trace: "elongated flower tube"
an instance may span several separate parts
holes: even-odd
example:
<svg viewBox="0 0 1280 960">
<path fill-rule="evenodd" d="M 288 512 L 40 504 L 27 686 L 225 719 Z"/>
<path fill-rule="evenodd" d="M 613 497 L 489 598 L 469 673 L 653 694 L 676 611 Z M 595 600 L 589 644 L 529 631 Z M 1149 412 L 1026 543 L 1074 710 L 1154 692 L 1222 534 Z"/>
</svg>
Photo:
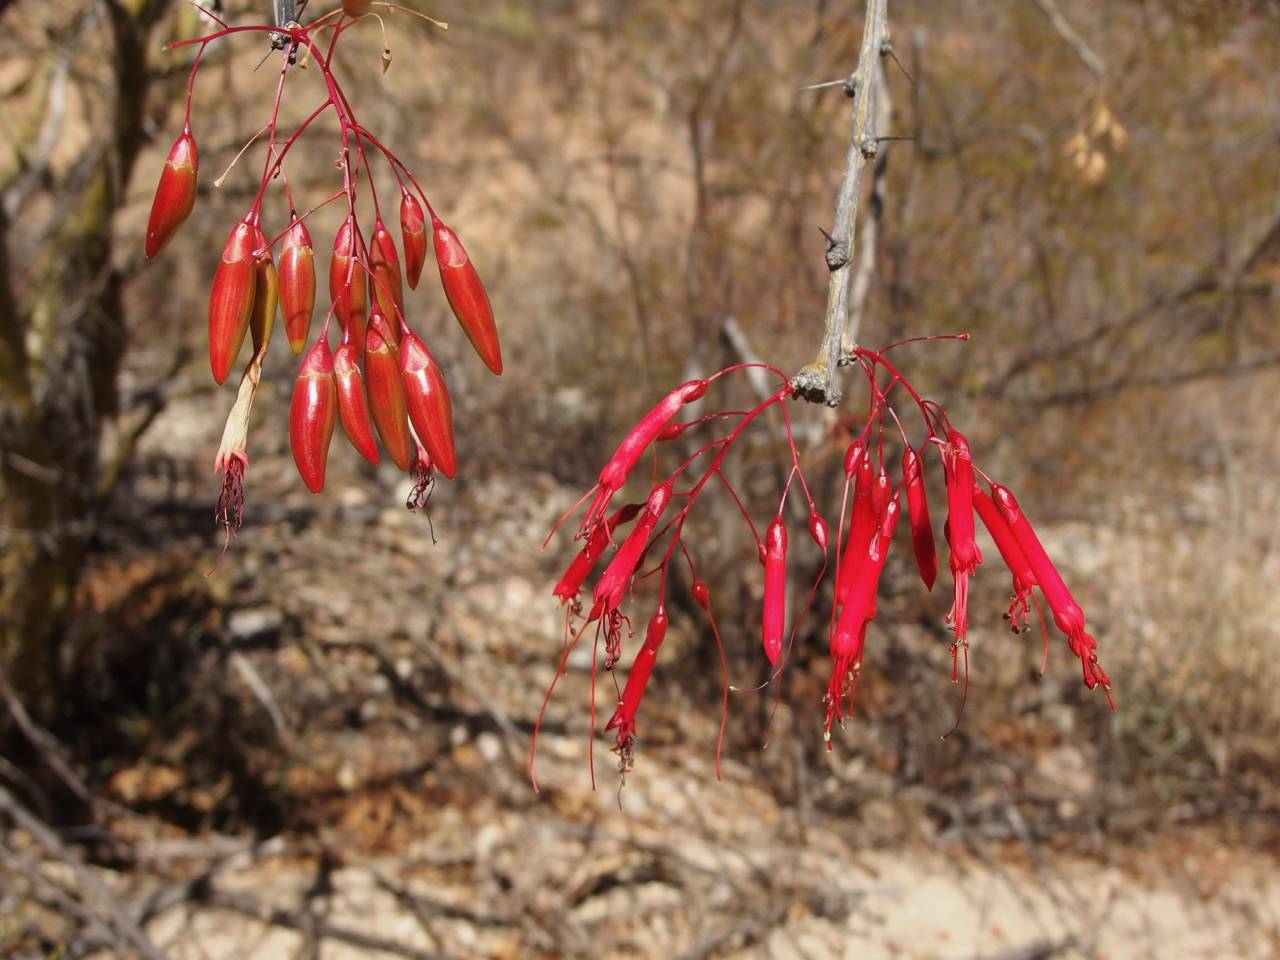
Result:
<svg viewBox="0 0 1280 960">
<path fill-rule="evenodd" d="M 830 643 L 833 669 L 826 697 L 826 714 L 825 727 L 828 743 L 832 721 L 841 719 L 841 704 L 846 691 L 851 691 L 859 677 L 867 625 L 875 617 L 878 586 L 900 514 L 899 498 L 895 495 L 888 503 L 867 546 L 867 553 L 858 567 L 858 572 L 836 624 Z"/>
<path fill-rule="evenodd" d="M 199 161 L 197 145 L 188 128 L 184 128 L 170 150 L 160 177 L 150 213 L 145 240 L 145 252 L 148 259 L 153 258 L 161 252 L 181 225 L 188 219 L 196 199 Z"/>
<path fill-rule="evenodd" d="M 635 740 L 635 717 L 657 659 L 658 651 L 665 638 L 668 622 L 664 603 L 660 602 L 646 629 L 645 639 L 633 662 L 617 708 L 606 726 L 606 730 L 617 730 L 617 746 L 623 773 L 630 769 L 632 752 Z"/>
<path fill-rule="evenodd" d="M 400 264 L 393 238 L 379 216 L 375 223 L 370 246 L 371 269 L 373 274 L 372 288 L 375 301 L 390 321 L 390 331 L 395 343 L 399 343 L 399 319 L 404 315 L 404 304 Z"/>
<path fill-rule="evenodd" d="M 407 189 L 402 188 L 402 194 L 400 208 L 400 220 L 405 263 L 405 277 L 411 289 L 416 289 L 425 263 L 426 251 L 426 233 L 424 212 L 420 203 Z"/>
<path fill-rule="evenodd" d="M 337 390 L 339 419 L 345 433 L 355 450 L 370 463 L 377 464 L 380 459 L 371 421 L 364 378 L 359 363 L 360 351 L 352 341 L 345 339 L 335 352 L 333 358 L 335 379 Z M 398 362 L 393 370 L 393 379 L 398 380 Z"/>
<path fill-rule="evenodd" d="M 422 340 L 411 332 L 405 331 L 400 348 L 401 371 L 409 416 L 415 431 L 426 447 L 435 466 L 445 477 L 453 479 L 457 472 L 457 461 L 455 449 L 451 402 L 442 372 Z"/>
<path fill-rule="evenodd" d="M 845 604 L 872 540 L 878 518 L 873 503 L 876 476 L 869 457 L 864 450 L 854 456 L 853 466 L 855 481 L 855 489 L 851 523 L 847 537 L 836 587 L 836 602 L 838 606 Z M 846 456 L 846 473 L 851 461 Z"/>
<path fill-rule="evenodd" d="M 776 666 L 781 650 L 785 630 L 787 582 L 786 573 L 787 533 L 780 516 L 771 522 L 767 530 L 764 542 L 765 548 L 765 573 L 762 615 L 762 643 L 765 656 L 771 666 Z"/>
<path fill-rule="evenodd" d="M 370 410 L 384 447 L 392 460 L 400 470 L 409 470 L 413 448 L 409 431 L 408 411 L 404 380 L 401 374 L 401 359 L 399 350 L 389 339 L 386 319 L 375 304 L 366 338 L 365 363 Z"/>
<path fill-rule="evenodd" d="M 324 486 L 328 451 L 337 415 L 337 388 L 334 380 L 333 363 L 327 340 L 321 337 L 305 355 L 295 382 L 290 409 L 289 433 L 292 452 L 300 475 L 312 493 L 319 494 Z"/>
<path fill-rule="evenodd" d="M 367 279 L 363 269 L 358 260 L 361 244 L 358 231 L 353 220 L 348 217 L 335 236 L 333 256 L 330 263 L 329 282 L 330 295 L 335 314 L 344 330 L 351 325 L 353 340 L 357 343 L 363 343 L 366 335 Z"/>
<path fill-rule="evenodd" d="M 435 253 L 443 287 L 452 311 L 481 359 L 494 374 L 501 374 L 503 369 L 500 346 L 492 309 L 485 289 L 474 266 L 453 229 L 437 221 L 433 231 Z"/>
<path fill-rule="evenodd" d="M 947 535 L 950 550 L 949 563 L 954 579 L 953 605 L 947 620 L 953 627 L 956 643 L 962 642 L 967 635 L 968 579 L 983 560 L 976 542 L 973 500 L 974 478 L 971 452 L 966 438 L 956 430 L 949 428 L 944 456 L 944 470 L 948 502 Z M 953 679 L 958 677 L 957 648 L 953 643 Z"/>
<path fill-rule="evenodd" d="M 624 485 L 629 474 L 644 452 L 684 405 L 700 398 L 706 393 L 708 381 L 699 379 L 686 382 L 669 393 L 631 428 L 599 474 L 595 496 L 581 525 L 581 530 L 585 532 L 601 521 L 612 497 Z"/>
<path fill-rule="evenodd" d="M 254 354 L 265 351 L 273 331 L 277 316 L 279 297 L 278 273 L 270 250 L 266 250 L 255 263 L 255 292 L 253 308 L 250 321 L 250 328 Z M 258 250 L 266 247 L 266 239 L 259 228 L 255 233 L 255 241 Z"/>
<path fill-rule="evenodd" d="M 256 246 L 254 226 L 247 219 L 237 224 L 229 235 L 212 282 L 209 305 L 209 354 L 211 370 L 216 383 L 221 384 L 225 381 L 245 339 L 253 309 L 257 281 L 256 266 L 253 255 Z"/>
<path fill-rule="evenodd" d="M 1086 632 L 1085 614 L 1073 597 L 1011 491 L 998 484 L 992 484 L 991 496 L 1021 549 L 1052 612 L 1054 621 L 1067 637 L 1070 649 L 1081 661 L 1084 684 L 1091 689 L 1100 685 L 1106 692 L 1110 703 L 1110 681 L 1096 657 L 1096 640 Z"/>
<path fill-rule="evenodd" d="M 903 487 L 906 492 L 914 555 L 921 578 L 927 589 L 931 591 L 937 576 L 937 559 L 925 485 L 923 479 L 921 460 L 915 450 L 907 446 L 903 454 Z"/>
<path fill-rule="evenodd" d="M 316 292 L 316 277 L 311 237 L 305 225 L 294 213 L 292 223 L 283 240 L 278 270 L 279 276 L 279 294 L 285 332 L 292 352 L 297 355 L 306 347 L 314 311 Z"/>
<path fill-rule="evenodd" d="M 616 610 L 622 600 L 647 544 L 648 539 L 669 503 L 673 490 L 673 483 L 668 481 L 655 487 L 650 494 L 636 524 L 618 549 L 596 585 L 593 594 L 593 604 L 603 615 Z"/>
<path fill-rule="evenodd" d="M 1037 584 L 1035 574 L 1007 521 L 990 497 L 985 494 L 979 486 L 975 485 L 973 497 L 976 512 L 995 543 L 1002 559 L 1012 576 L 1013 590 L 1010 607 L 1006 616 L 1015 632 L 1019 631 L 1020 625 L 1029 613 L 1033 587 Z"/>
<path fill-rule="evenodd" d="M 627 504 L 613 513 L 606 522 L 594 530 L 555 586 L 553 593 L 564 604 L 575 599 L 583 584 L 609 544 L 616 529 L 634 519 L 641 509 L 642 504 Z"/>
</svg>

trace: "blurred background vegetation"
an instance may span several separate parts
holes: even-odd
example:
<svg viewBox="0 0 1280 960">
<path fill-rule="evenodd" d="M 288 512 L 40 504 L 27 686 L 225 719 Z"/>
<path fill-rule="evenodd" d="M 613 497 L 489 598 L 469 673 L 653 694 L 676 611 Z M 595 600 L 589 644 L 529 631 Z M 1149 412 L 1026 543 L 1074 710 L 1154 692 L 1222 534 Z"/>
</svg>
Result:
<svg viewBox="0 0 1280 960">
<path fill-rule="evenodd" d="M 947 583 L 926 595 L 905 552 L 890 558 L 857 714 L 827 753 L 820 739 L 827 599 L 801 633 L 775 714 L 773 692 L 732 698 L 724 783 L 712 770 L 720 662 L 695 607 L 683 598 L 642 712 L 636 769 L 615 794 L 603 739 L 596 753 L 600 793 L 589 791 L 584 660 L 550 707 L 535 797 L 525 777 L 529 733 L 560 644 L 551 586 L 573 550 L 566 538 L 538 552 L 548 526 L 591 482 L 623 431 L 670 385 L 739 360 L 743 346 L 789 371 L 814 358 L 825 301 L 824 238 L 848 140 L 849 104 L 839 87 L 799 91 L 854 69 L 863 4 L 844 0 L 559 0 L 411 1 L 450 29 L 388 14 L 392 68 L 383 76 L 376 22 L 345 39 L 338 70 L 364 123 L 402 156 L 473 255 L 495 303 L 508 369 L 496 380 L 476 360 L 429 276 L 408 307 L 443 366 L 453 395 L 461 474 L 435 491 L 433 529 L 401 508 L 408 479 L 366 467 L 339 436 L 323 497 L 307 495 L 289 457 L 285 425 L 295 360 L 281 347 L 270 356 L 250 438 L 246 526 L 217 571 L 211 466 L 232 392 L 212 386 L 204 357 L 206 292 L 225 234 L 255 192 L 260 153 L 214 182 L 266 115 L 278 73 L 256 38 L 212 48 L 197 83 L 192 125 L 202 151 L 197 210 L 157 263 L 140 252 L 154 184 L 180 120 L 189 54 L 162 45 L 206 29 L 196 8 L 168 0 L 0 1 L 0 741 L 0 955 L 104 949 L 226 955 L 234 916 L 267 956 L 387 950 L 421 956 L 626 955 L 829 955 L 853 942 L 897 956 L 926 928 L 874 899 L 957 869 L 1026 871 L 1010 904 L 990 873 L 957 873 L 922 906 L 927 918 L 950 895 L 969 908 L 934 957 L 1043 944 L 1047 956 L 1103 953 L 1134 907 L 1133 938 L 1165 929 L 1125 899 L 1110 863 L 1162 883 L 1180 875 L 1204 916 L 1161 947 L 1167 955 L 1254 954 L 1277 950 L 1275 885 L 1239 903 L 1229 887 L 1276 850 L 1280 759 L 1280 549 L 1280 444 L 1280 5 L 1272 0 L 891 1 L 890 134 L 912 139 L 883 144 L 874 267 L 859 330 L 864 344 L 966 330 L 972 340 L 904 347 L 900 362 L 968 434 L 979 465 L 1017 491 L 1089 614 L 1121 709 L 1088 694 L 1061 643 L 1038 681 L 1039 640 L 1011 638 L 998 619 L 1009 583 L 991 555 L 974 584 L 973 687 L 957 734 L 945 627 Z M 731 502 L 696 531 L 736 684 L 763 681 L 757 641 L 760 567 Z M 840 418 L 858 413 L 855 395 L 839 411 L 794 407 L 807 472 L 833 525 L 839 496 Z M 732 468 L 749 505 L 767 515 L 787 465 L 779 438 L 760 431 Z M 320 124 L 292 164 L 293 189 L 316 201 L 336 184 L 334 127 Z M 300 121 L 323 94 L 315 70 L 300 72 L 284 115 Z M 337 215 L 326 210 L 312 225 L 322 277 Z M 797 592 L 821 560 L 793 535 Z M 226 17 L 261 23 L 269 3 L 227 0 Z"/>
</svg>

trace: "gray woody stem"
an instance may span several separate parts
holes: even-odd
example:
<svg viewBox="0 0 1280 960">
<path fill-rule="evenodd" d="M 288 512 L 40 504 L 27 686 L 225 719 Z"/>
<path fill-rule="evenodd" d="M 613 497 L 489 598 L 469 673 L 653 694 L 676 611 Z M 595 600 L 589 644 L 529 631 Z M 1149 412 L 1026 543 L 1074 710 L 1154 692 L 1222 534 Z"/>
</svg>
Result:
<svg viewBox="0 0 1280 960">
<path fill-rule="evenodd" d="M 837 380 L 838 367 L 847 359 L 845 340 L 849 322 L 849 288 L 861 178 L 868 161 L 876 156 L 875 105 L 877 82 L 881 79 L 880 63 L 885 41 L 887 0 L 867 0 L 864 30 L 857 68 L 844 84 L 846 92 L 854 99 L 851 136 L 842 181 L 837 198 L 834 228 L 828 236 L 826 259 L 830 273 L 824 337 L 817 358 L 792 379 L 795 394 L 808 400 L 834 406 L 840 402 L 841 393 Z"/>
</svg>

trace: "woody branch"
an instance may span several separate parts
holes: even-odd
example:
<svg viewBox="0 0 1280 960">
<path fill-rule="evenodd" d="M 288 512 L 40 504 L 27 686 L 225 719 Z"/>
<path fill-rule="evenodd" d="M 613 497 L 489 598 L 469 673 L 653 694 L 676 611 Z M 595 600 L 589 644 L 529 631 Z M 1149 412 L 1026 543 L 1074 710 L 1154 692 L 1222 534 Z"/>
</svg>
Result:
<svg viewBox="0 0 1280 960">
<path fill-rule="evenodd" d="M 875 158 L 878 145 L 875 127 L 877 82 L 881 77 L 880 61 L 885 49 L 887 0 L 867 0 L 863 37 L 856 69 L 843 83 L 846 93 L 853 98 L 852 128 L 841 185 L 837 196 L 834 227 L 827 236 L 826 260 L 830 273 L 824 335 L 817 357 L 791 380 L 795 394 L 813 402 L 836 406 L 842 397 L 838 382 L 837 368 L 848 362 L 854 345 L 848 337 L 850 310 L 850 287 L 861 180 L 868 162 Z"/>
</svg>

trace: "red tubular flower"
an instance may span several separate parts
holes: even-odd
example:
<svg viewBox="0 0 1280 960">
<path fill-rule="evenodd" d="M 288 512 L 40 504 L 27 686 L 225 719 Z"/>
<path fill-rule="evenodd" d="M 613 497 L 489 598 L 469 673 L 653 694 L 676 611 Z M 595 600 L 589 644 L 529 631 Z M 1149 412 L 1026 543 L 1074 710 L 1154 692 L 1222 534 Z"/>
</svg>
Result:
<svg viewBox="0 0 1280 960">
<path fill-rule="evenodd" d="M 673 483 L 668 481 L 655 487 L 650 494 L 636 524 L 618 549 L 596 585 L 593 594 L 593 616 L 597 609 L 604 614 L 614 611 L 620 605 L 647 544 L 648 539 L 669 503 L 673 490 Z"/>
<path fill-rule="evenodd" d="M 392 460 L 401 470 L 409 470 L 412 447 L 409 429 L 407 398 L 401 370 L 402 359 L 395 344 L 391 342 L 386 319 L 375 304 L 371 317 L 366 341 L 365 364 L 371 413 L 384 447 Z"/>
<path fill-rule="evenodd" d="M 370 250 L 374 299 L 386 317 L 391 320 L 390 331 L 395 343 L 399 344 L 399 319 L 404 315 L 404 306 L 401 270 L 393 238 L 380 217 L 375 221 Z"/>
<path fill-rule="evenodd" d="M 903 453 L 903 486 L 906 491 L 914 555 L 921 578 L 927 589 L 931 591 L 937 576 L 937 558 L 925 486 L 923 479 L 921 460 L 915 450 L 908 446 Z"/>
<path fill-rule="evenodd" d="M 356 451 L 370 463 L 377 464 L 380 460 L 369 411 L 365 382 L 359 363 L 360 352 L 352 341 L 345 338 L 333 355 L 334 370 L 337 389 L 339 418 L 345 433 Z M 394 380 L 399 381 L 398 362 L 392 372 Z"/>
<path fill-rule="evenodd" d="M 887 504 L 867 548 L 838 619 L 830 643 L 833 668 L 826 696 L 826 714 L 825 727 L 828 738 L 832 722 L 841 718 L 841 705 L 845 692 L 855 685 L 860 672 L 867 625 L 876 615 L 876 598 L 879 582 L 900 514 L 899 498 L 895 495 Z"/>
<path fill-rule="evenodd" d="M 629 504 L 620 508 L 611 515 L 606 522 L 595 529 L 588 539 L 582 550 L 577 553 L 570 565 L 557 583 L 552 593 L 564 603 L 572 601 L 577 595 L 586 579 L 611 541 L 613 532 L 621 525 L 628 523 L 639 513 L 642 504 Z"/>
<path fill-rule="evenodd" d="M 405 262 L 405 276 L 411 289 L 416 289 L 425 263 L 426 243 L 425 220 L 423 210 L 417 199 L 407 189 L 403 188 L 400 209 L 400 219 Z"/>
<path fill-rule="evenodd" d="M 228 237 L 212 283 L 209 304 L 209 354 L 212 373 L 216 383 L 222 384 L 226 379 L 243 343 L 253 310 L 257 279 L 253 253 L 256 247 L 254 226 L 247 219 L 237 224 Z"/>
<path fill-rule="evenodd" d="M 1033 587 L 1037 584 L 1035 575 L 1010 526 L 991 498 L 975 485 L 973 497 L 976 511 L 991 536 L 1012 576 L 1013 590 L 1010 607 L 1006 616 L 1015 632 L 1019 631 L 1020 625 L 1029 613 Z"/>
<path fill-rule="evenodd" d="M 875 531 L 878 515 L 875 510 L 873 497 L 876 486 L 876 476 L 869 457 L 861 448 L 853 459 L 852 465 L 856 476 L 852 519 L 836 586 L 836 605 L 841 606 L 845 604 Z M 849 471 L 850 459 L 846 456 L 846 476 Z"/>
<path fill-rule="evenodd" d="M 630 769 L 632 751 L 635 739 L 635 717 L 657 658 L 658 650 L 665 638 L 668 622 L 664 603 L 660 602 L 648 625 L 644 642 L 633 662 L 619 703 L 605 729 L 617 731 L 617 746 L 623 771 Z"/>
<path fill-rule="evenodd" d="M 1084 684 L 1091 689 L 1100 685 L 1104 690 L 1112 707 L 1109 679 L 1099 663 L 1096 654 L 1096 640 L 1086 632 L 1084 613 L 1074 599 L 1012 493 L 1000 484 L 991 484 L 992 498 L 1022 551 L 1051 609 L 1055 623 L 1067 636 L 1070 649 L 1081 661 Z"/>
<path fill-rule="evenodd" d="M 601 470 L 598 478 L 596 494 L 580 528 L 585 531 L 600 522 L 613 496 L 624 484 L 630 472 L 644 452 L 685 404 L 693 402 L 704 395 L 708 387 L 708 380 L 691 380 L 672 391 L 644 416 L 626 435 L 610 459 Z"/>
<path fill-rule="evenodd" d="M 330 295 L 334 311 L 343 330 L 351 325 L 353 341 L 359 344 L 363 343 L 366 335 L 367 279 L 358 258 L 362 244 L 353 219 L 347 218 L 335 236 L 333 256 L 330 263 L 329 282 Z"/>
<path fill-rule="evenodd" d="M 771 666 L 775 666 L 780 655 L 785 628 L 787 583 L 786 574 L 787 533 L 780 516 L 771 521 L 765 536 L 765 574 L 762 619 L 762 643 L 765 655 Z"/>
<path fill-rule="evenodd" d="M 192 212 L 197 192 L 198 166 L 198 149 L 188 127 L 184 129 L 170 150 L 160 177 L 151 210 L 145 240 L 145 252 L 148 259 L 156 257 Z"/>
<path fill-rule="evenodd" d="M 401 370 L 409 416 L 415 431 L 426 447 L 435 466 L 446 477 L 452 479 L 456 476 L 457 466 L 452 419 L 451 401 L 442 373 L 422 340 L 411 332 L 405 331 L 400 350 Z"/>
<path fill-rule="evenodd" d="M 962 643 L 967 635 L 968 580 L 983 559 L 976 543 L 973 500 L 974 479 L 972 459 L 967 439 L 957 431 L 949 428 L 944 456 L 944 466 L 948 503 L 947 535 L 950 552 L 949 562 L 954 581 L 953 605 L 947 621 L 952 624 L 957 644 Z M 957 647 L 953 645 L 953 680 L 958 677 Z"/>
<path fill-rule="evenodd" d="M 324 485 L 327 457 L 337 414 L 337 388 L 334 380 L 332 359 L 326 339 L 322 337 L 305 355 L 295 382 L 290 409 L 289 435 L 294 459 L 303 481 L 313 493 L 320 494 Z"/>
<path fill-rule="evenodd" d="M 314 310 L 316 291 L 316 279 L 312 241 L 306 226 L 294 213 L 291 225 L 283 240 L 279 266 L 279 293 L 285 331 L 292 351 L 296 356 L 305 348 Z"/>
<path fill-rule="evenodd" d="M 433 234 L 435 253 L 443 287 L 452 311 L 481 359 L 492 372 L 500 375 L 503 370 L 500 346 L 492 309 L 484 287 L 474 266 L 455 232 L 443 223 L 435 221 Z"/>
</svg>

